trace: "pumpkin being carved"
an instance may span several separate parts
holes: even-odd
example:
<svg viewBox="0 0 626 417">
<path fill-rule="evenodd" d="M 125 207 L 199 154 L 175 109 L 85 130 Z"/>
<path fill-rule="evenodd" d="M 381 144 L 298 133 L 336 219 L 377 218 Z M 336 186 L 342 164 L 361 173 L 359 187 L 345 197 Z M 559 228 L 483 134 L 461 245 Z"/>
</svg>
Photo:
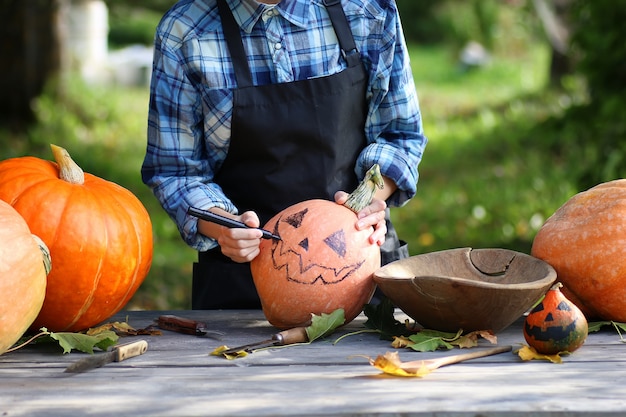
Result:
<svg viewBox="0 0 626 417">
<path fill-rule="evenodd" d="M 41 309 L 44 300 L 46 285 L 46 271 L 41 250 L 23 218 L 7 203 L 0 201 L 0 354 L 4 353 L 9 348 L 20 338 L 33 322 Z"/>
<path fill-rule="evenodd" d="M 376 287 L 372 277 L 373 272 L 380 267 L 380 247 L 368 241 L 372 228 L 360 231 L 355 229 L 356 213 L 363 204 L 369 204 L 376 185 L 381 186 L 382 177 L 376 164 L 346 204 L 352 208 L 330 201 L 317 199 L 301 202 L 287 208 L 268 221 L 264 228 L 279 236 L 282 240 L 264 240 L 261 244 L 260 253 L 251 263 L 252 276 L 267 320 L 277 328 L 287 328 L 309 325 L 312 314 L 330 313 L 339 308 L 344 308 L 346 323 L 352 321 L 370 300 Z"/>
<path fill-rule="evenodd" d="M 48 278 L 45 300 L 39 315 L 32 325 L 34 329 L 45 327 L 52 331 L 80 331 L 95 325 L 109 318 L 124 307 L 144 280 L 152 262 L 152 229 L 149 215 L 139 200 L 128 190 L 116 184 L 82 171 L 63 148 L 51 145 L 57 163 L 33 157 L 13 158 L 0 162 L 0 198 L 13 206 L 27 222 L 31 231 L 42 239 L 50 250 L 53 266 Z"/>
<path fill-rule="evenodd" d="M 563 294 L 577 305 L 587 317 L 620 322 L 626 322 L 626 178 L 601 184 L 575 195 L 560 207 L 544 224 L 537 233 L 532 245 L 531 254 L 549 263 L 556 271 L 559 279 L 564 285 Z"/>
</svg>

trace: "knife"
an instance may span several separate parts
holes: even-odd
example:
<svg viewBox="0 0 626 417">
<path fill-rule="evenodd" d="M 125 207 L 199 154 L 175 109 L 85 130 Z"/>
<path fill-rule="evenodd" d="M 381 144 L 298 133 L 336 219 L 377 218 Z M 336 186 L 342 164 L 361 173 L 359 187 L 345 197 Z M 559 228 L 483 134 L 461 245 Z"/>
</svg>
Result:
<svg viewBox="0 0 626 417">
<path fill-rule="evenodd" d="M 111 351 L 95 355 L 78 360 L 67 367 L 64 372 L 69 373 L 79 373 L 100 367 L 112 362 L 119 362 L 137 356 L 141 355 L 147 351 L 148 345 L 145 339 L 133 342 L 115 346 Z"/>
<path fill-rule="evenodd" d="M 299 343 L 306 343 L 309 341 L 306 327 L 297 327 L 291 329 L 285 330 L 275 334 L 269 339 L 259 342 L 252 343 L 224 350 L 219 352 L 220 355 L 231 355 L 240 352 L 252 352 L 259 349 L 276 346 L 282 346 Z"/>
<path fill-rule="evenodd" d="M 159 328 L 180 333 L 198 336 L 212 336 L 218 339 L 224 335 L 222 332 L 209 330 L 206 323 L 194 320 L 173 315 L 160 315 L 156 321 Z"/>
<path fill-rule="evenodd" d="M 200 209 L 193 207 L 189 207 L 187 213 L 192 216 L 197 217 L 197 218 L 230 228 L 243 228 L 250 229 L 251 227 L 242 222 L 237 221 L 233 219 L 214 213 L 210 211 Z M 261 231 L 263 235 L 262 236 L 263 239 L 270 239 L 281 240 L 280 236 L 274 235 L 270 231 L 260 228 L 256 228 Z"/>
</svg>

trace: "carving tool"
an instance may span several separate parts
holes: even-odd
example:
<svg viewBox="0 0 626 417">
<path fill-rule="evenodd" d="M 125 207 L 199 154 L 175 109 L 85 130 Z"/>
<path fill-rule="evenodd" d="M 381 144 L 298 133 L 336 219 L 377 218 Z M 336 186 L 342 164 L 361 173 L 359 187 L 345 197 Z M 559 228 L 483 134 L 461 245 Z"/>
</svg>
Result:
<svg viewBox="0 0 626 417">
<path fill-rule="evenodd" d="M 141 355 L 147 351 L 148 345 L 145 339 L 133 342 L 115 346 L 111 351 L 87 357 L 79 360 L 69 365 L 64 372 L 69 373 L 79 373 L 100 367 L 112 362 L 119 362 L 137 356 Z"/>
<path fill-rule="evenodd" d="M 156 321 L 157 326 L 161 329 L 186 334 L 198 336 L 212 336 L 218 339 L 224 335 L 222 332 L 209 330 L 207 324 L 203 322 L 177 316 L 173 315 L 160 315 Z"/>
<path fill-rule="evenodd" d="M 286 330 L 285 330 L 275 334 L 269 339 L 260 342 L 252 343 L 228 349 L 219 353 L 223 355 L 229 355 L 244 351 L 247 352 L 252 352 L 259 349 L 276 346 L 281 346 L 299 343 L 305 343 L 309 341 L 306 327 L 298 327 Z"/>
<path fill-rule="evenodd" d="M 274 235 L 270 231 L 260 228 L 253 228 L 249 226 L 242 222 L 234 220 L 230 218 L 214 213 L 210 211 L 200 209 L 193 207 L 189 207 L 188 214 L 203 220 L 218 224 L 230 228 L 234 228 L 257 229 L 263 233 L 262 238 L 265 239 L 272 239 L 281 240 L 280 236 Z"/>
</svg>

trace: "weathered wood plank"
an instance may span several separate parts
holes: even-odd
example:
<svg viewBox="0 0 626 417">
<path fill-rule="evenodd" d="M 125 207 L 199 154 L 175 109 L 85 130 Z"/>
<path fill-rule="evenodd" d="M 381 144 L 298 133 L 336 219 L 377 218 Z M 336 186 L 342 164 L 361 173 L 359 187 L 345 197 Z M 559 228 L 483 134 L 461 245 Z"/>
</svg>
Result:
<svg viewBox="0 0 626 417">
<path fill-rule="evenodd" d="M 78 375 L 63 374 L 64 367 L 86 354 L 75 353 L 64 355 L 52 349 L 31 348 L 0 356 L 0 416 L 37 416 L 89 414 L 96 416 L 144 415 L 159 416 L 310 416 L 315 415 L 344 416 L 482 416 L 511 415 L 562 416 L 623 415 L 626 411 L 626 346 L 613 331 L 591 334 L 583 347 L 558 365 L 540 361 L 522 362 L 515 354 L 505 353 L 440 368 L 424 378 L 396 378 L 381 375 L 363 356 L 372 357 L 393 350 L 388 343 L 371 334 L 352 335 L 333 345 L 332 341 L 345 332 L 363 329 L 363 316 L 327 340 L 307 345 L 261 351 L 242 359 L 231 361 L 208 355 L 219 344 L 236 345 L 264 339 L 276 331 L 264 321 L 260 311 L 226 312 L 185 311 L 171 313 L 209 322 L 210 327 L 226 333 L 221 341 L 163 331 L 163 336 L 145 336 L 150 348 L 144 355 Z M 126 314 L 130 324 L 137 328 L 148 326 L 160 312 L 131 312 L 118 315 L 114 320 L 125 320 Z M 520 345 L 524 342 L 520 321 L 498 335 L 498 344 Z M 401 351 L 402 360 L 428 359 L 459 352 L 438 352 L 424 353 Z"/>
</svg>

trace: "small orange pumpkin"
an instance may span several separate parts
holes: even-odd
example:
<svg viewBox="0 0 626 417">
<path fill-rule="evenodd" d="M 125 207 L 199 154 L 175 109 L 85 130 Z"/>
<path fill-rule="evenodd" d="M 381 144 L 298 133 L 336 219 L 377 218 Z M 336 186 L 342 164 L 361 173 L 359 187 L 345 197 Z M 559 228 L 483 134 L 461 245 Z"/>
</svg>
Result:
<svg viewBox="0 0 626 417">
<path fill-rule="evenodd" d="M 523 331 L 526 342 L 539 353 L 552 355 L 564 352 L 573 352 L 583 346 L 588 334 L 588 323 L 582 311 L 559 291 L 563 284 L 557 282 L 546 294 L 543 300 L 531 310 L 525 320 Z"/>
<path fill-rule="evenodd" d="M 601 184 L 575 195 L 560 207 L 544 224 L 537 233 L 532 245 L 531 254 L 549 263 L 556 270 L 559 280 L 564 284 L 563 293 L 581 309 L 587 317 L 622 322 L 626 322 L 626 178 Z"/>
<path fill-rule="evenodd" d="M 73 161 L 65 149 L 51 145 L 57 163 L 33 157 L 13 158 L 0 162 L 0 198 L 13 206 L 27 222 L 31 231 L 42 239 L 50 250 L 53 268 L 48 277 L 45 301 L 40 313 L 32 328 L 46 327 L 52 331 L 80 331 L 106 320 L 125 306 L 143 281 L 151 265 L 153 244 L 151 220 L 143 205 L 130 191 L 118 185 L 82 171 Z"/>
<path fill-rule="evenodd" d="M 41 250 L 23 218 L 7 203 L 0 201 L 0 354 L 2 354 L 18 340 L 35 320 L 43 304 L 46 286 L 46 272 Z"/>
<path fill-rule="evenodd" d="M 251 263 L 251 271 L 257 291 L 261 300 L 263 311 L 269 323 L 278 328 L 287 328 L 309 325 L 312 314 L 330 313 L 339 308 L 344 309 L 345 323 L 352 321 L 362 310 L 372 297 L 375 287 L 372 275 L 380 266 L 380 248 L 375 244 L 371 244 L 368 239 L 374 229 L 358 231 L 355 227 L 356 214 L 364 204 L 369 204 L 376 186 L 382 187 L 382 179 L 378 165 L 371 168 L 363 181 L 344 206 L 331 201 L 315 199 L 298 203 L 283 210 L 267 222 L 264 228 L 280 236 L 281 240 L 264 240 L 261 244 L 260 253 Z"/>
</svg>

